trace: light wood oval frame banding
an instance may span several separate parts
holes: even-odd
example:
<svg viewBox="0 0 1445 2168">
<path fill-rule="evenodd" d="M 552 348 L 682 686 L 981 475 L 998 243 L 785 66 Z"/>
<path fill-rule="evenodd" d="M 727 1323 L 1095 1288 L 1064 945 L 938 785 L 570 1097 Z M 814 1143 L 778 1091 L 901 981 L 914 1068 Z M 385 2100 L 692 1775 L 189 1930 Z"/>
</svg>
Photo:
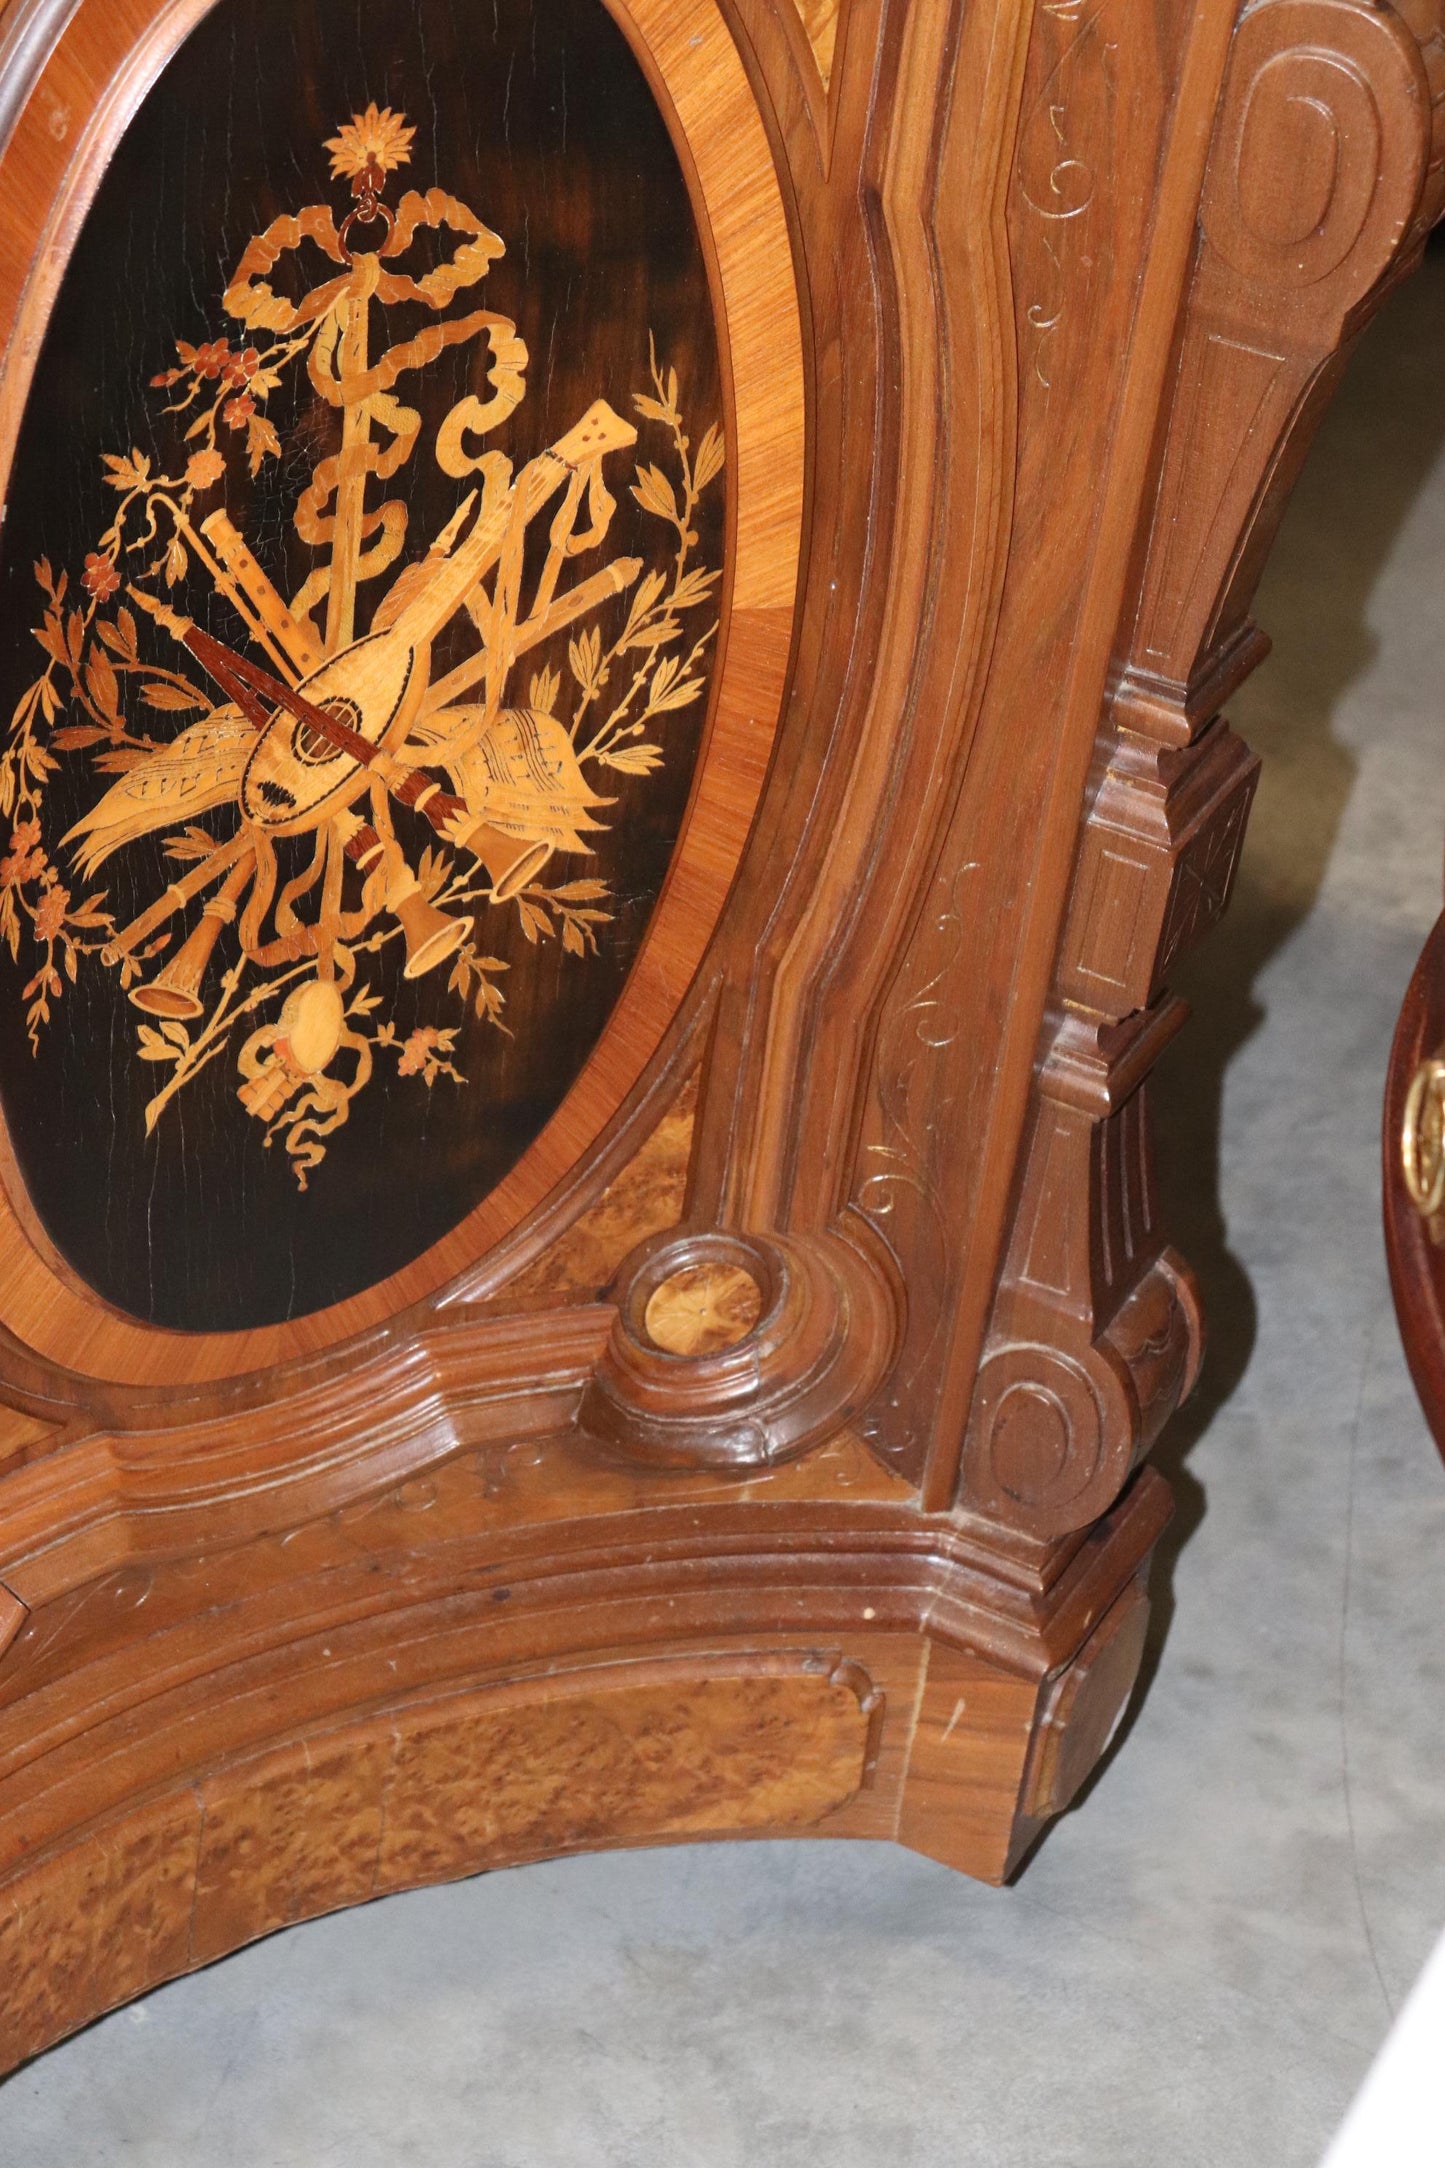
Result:
<svg viewBox="0 0 1445 2168">
<path fill-rule="evenodd" d="M 41 1358 L 116 1384 L 184 1388 L 318 1354 L 434 1295 L 517 1226 L 588 1153 L 646 1069 L 705 953 L 732 884 L 769 767 L 791 650 L 803 537 L 805 416 L 802 317 L 784 202 L 760 109 L 717 0 L 606 0 L 644 69 L 678 150 L 709 268 L 724 382 L 729 468 L 729 506 L 722 642 L 691 802 L 649 930 L 603 1033 L 561 1106 L 506 1176 L 456 1227 L 407 1266 L 354 1297 L 289 1323 L 233 1333 L 193 1335 L 148 1326 L 121 1313 L 82 1283 L 47 1239 L 24 1189 L 7 1137 L 0 1137 L 0 1325 Z M 182 41 L 219 0 L 80 0 L 25 99 L 0 158 L 0 473 L 8 475 L 43 336 L 71 253 L 108 161 L 138 107 Z"/>
</svg>

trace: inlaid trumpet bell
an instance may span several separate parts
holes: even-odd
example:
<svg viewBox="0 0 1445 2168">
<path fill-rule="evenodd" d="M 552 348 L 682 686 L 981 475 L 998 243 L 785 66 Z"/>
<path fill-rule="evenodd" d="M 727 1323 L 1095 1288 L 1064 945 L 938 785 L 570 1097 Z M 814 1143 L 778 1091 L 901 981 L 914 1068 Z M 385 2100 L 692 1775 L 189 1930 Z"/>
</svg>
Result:
<svg viewBox="0 0 1445 2168">
<path fill-rule="evenodd" d="M 551 855 L 553 847 L 549 842 L 530 840 L 505 834 L 482 821 L 470 830 L 464 838 L 465 847 L 481 861 L 489 876 L 493 898 L 500 902 L 510 901 L 534 878 Z"/>
<path fill-rule="evenodd" d="M 414 883 L 405 893 L 388 895 L 387 906 L 403 928 L 406 950 L 404 976 L 409 979 L 417 978 L 440 963 L 463 944 L 471 932 L 471 917 L 453 917 L 431 904 Z"/>
<path fill-rule="evenodd" d="M 250 859 L 237 866 L 220 891 L 205 904 L 200 921 L 178 951 L 153 981 L 132 988 L 129 999 L 143 1012 L 168 1020 L 193 1021 L 205 1012 L 198 992 L 222 928 L 235 919 L 238 901 L 252 872 Z"/>
</svg>

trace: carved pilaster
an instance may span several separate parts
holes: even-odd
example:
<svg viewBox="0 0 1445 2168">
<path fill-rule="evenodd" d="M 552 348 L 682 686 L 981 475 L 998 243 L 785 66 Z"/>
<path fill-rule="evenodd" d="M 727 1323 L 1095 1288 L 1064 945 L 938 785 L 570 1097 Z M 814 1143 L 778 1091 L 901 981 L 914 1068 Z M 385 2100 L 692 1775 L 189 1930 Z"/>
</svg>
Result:
<svg viewBox="0 0 1445 2168">
<path fill-rule="evenodd" d="M 963 1497 L 968 1507 L 1041 1538 L 1078 1530 L 1107 1508 L 1192 1383 L 1202 1349 L 1198 1305 L 1188 1274 L 1156 1226 L 1149 1157 L 1147 1073 L 1184 1012 L 1164 991 L 1177 957 L 1215 923 L 1229 901 L 1258 766 L 1217 710 L 1268 649 L 1248 613 L 1260 572 L 1315 426 L 1354 339 L 1437 215 L 1444 192 L 1439 9 L 1402 14 L 1348 0 L 1267 0 L 1243 14 L 1235 35 L 1201 207 L 1195 266 L 1177 335 L 1173 398 L 1164 418 L 1090 788 L 1021 1171 L 1013 1233 L 973 1402 L 965 1445 Z"/>
<path fill-rule="evenodd" d="M 1015 410 L 1016 471 L 1011 482 L 1007 564 L 979 715 L 947 778 L 954 795 L 912 926 L 879 1004 L 873 1069 L 859 1124 L 851 1200 L 893 1247 L 908 1287 L 907 1317 L 897 1364 L 862 1425 L 876 1452 L 920 1483 L 930 1506 L 949 1503 L 1005 1203 L 1007 1112 L 1007 1027 L 1043 993 L 1030 990 L 1020 930 L 1048 882 L 1044 817 L 1073 710 L 1107 493 L 1138 491 L 1120 418 L 1124 358 L 1137 331 L 1139 300 L 1162 246 L 1154 190 L 1170 151 L 1169 118 L 1187 13 L 1121 0 L 1042 8 L 1034 14 L 1004 209 L 1012 292 L 1005 358 Z M 968 650 L 939 606 L 935 652 L 958 677 Z M 1080 702 L 1082 755 L 1097 693 Z M 1002 1162 L 995 1177 L 983 1144 L 999 1134 Z M 950 565 L 966 563 L 960 538 L 950 540 Z M 899 794 L 911 821 L 922 801 Z"/>
</svg>

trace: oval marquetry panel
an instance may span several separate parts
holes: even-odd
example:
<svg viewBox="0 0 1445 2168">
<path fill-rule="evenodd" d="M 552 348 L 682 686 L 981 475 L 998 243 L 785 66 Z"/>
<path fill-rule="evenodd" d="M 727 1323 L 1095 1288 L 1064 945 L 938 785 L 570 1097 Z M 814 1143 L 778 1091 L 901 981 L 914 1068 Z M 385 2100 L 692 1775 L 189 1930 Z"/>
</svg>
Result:
<svg viewBox="0 0 1445 2168">
<path fill-rule="evenodd" d="M 714 0 L 503 0 L 481 17 L 463 0 L 379 0 L 359 28 L 350 0 L 135 0 L 120 10 L 81 0 L 0 164 L 33 180 L 10 244 L 35 249 L 48 183 L 56 245 L 22 297 L 0 285 L 0 315 L 17 327 L 0 396 L 0 453 L 12 450 L 1 578 L 11 632 L 0 660 L 0 1100 L 5 1120 L 0 1322 L 45 1356 L 122 1381 L 184 1383 L 303 1355 L 390 1315 L 472 1265 L 576 1165 L 646 1065 L 709 940 L 762 786 L 790 640 L 802 507 L 801 341 L 785 221 L 759 112 Z M 80 69 L 137 86 L 128 99 L 67 96 L 64 157 L 52 121 Z"/>
<path fill-rule="evenodd" d="M 368 11 L 360 53 L 351 0 L 221 0 L 172 60 L 119 143 L 65 273 L 12 470 L 2 575 L 11 625 L 0 704 L 13 717 L 0 768 L 13 819 L 0 869 L 0 1087 L 19 1171 L 46 1233 L 78 1276 L 125 1313 L 194 1332 L 269 1324 L 340 1301 L 410 1263 L 490 1192 L 554 1113 L 598 1040 L 655 910 L 689 797 L 717 650 L 727 490 L 720 371 L 705 257 L 675 148 L 635 55 L 599 0 L 541 0 L 501 0 L 483 36 L 460 0 L 392 0 Z M 380 72 L 393 105 L 361 96 Z"/>
</svg>

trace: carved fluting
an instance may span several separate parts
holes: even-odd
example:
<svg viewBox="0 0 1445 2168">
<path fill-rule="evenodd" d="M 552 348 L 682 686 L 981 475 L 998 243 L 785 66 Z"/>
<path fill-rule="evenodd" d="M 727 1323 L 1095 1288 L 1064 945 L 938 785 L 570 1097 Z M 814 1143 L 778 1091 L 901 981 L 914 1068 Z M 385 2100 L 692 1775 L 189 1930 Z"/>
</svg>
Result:
<svg viewBox="0 0 1445 2168">
<path fill-rule="evenodd" d="M 1154 1222 L 1146 1073 L 1183 1013 L 1165 992 L 1176 959 L 1222 916 L 1234 879 L 1259 765 L 1217 710 L 1268 647 L 1248 615 L 1256 581 L 1310 436 L 1352 337 L 1439 207 L 1437 113 L 1419 43 L 1397 13 L 1344 0 L 1266 0 L 1243 17 L 1235 37 L 1201 205 L 1197 251 L 1178 339 L 1178 367 L 1094 765 L 1054 987 L 1060 1016 L 1046 1035 L 1010 1250 L 996 1300 L 965 1444 L 964 1499 L 971 1507 L 1042 1537 L 1081 1528 L 1108 1506 L 1194 1379 L 1201 1351 L 1200 1309 L 1188 1274 Z"/>
</svg>

